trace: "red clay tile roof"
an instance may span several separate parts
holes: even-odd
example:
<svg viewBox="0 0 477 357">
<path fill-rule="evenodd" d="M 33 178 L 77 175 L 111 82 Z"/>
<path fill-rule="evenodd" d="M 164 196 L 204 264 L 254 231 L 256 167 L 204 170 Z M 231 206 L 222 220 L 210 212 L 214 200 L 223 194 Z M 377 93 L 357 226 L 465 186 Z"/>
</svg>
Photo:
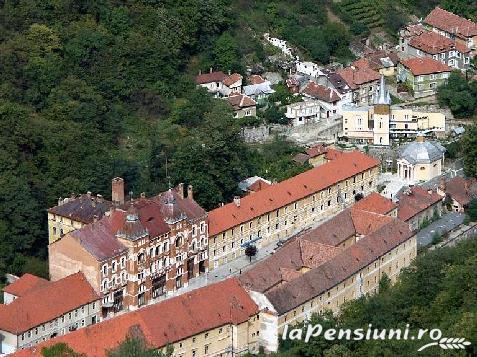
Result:
<svg viewBox="0 0 477 357">
<path fill-rule="evenodd" d="M 46 322 L 53 320 L 62 315 L 99 299 L 99 297 L 87 281 L 83 273 L 79 272 L 71 275 L 62 279 L 48 284 L 41 288 L 37 288 L 33 290 L 21 297 L 16 299 L 11 303 L 7 305 L 0 305 L 0 329 L 18 335 L 25 332 Z"/>
<path fill-rule="evenodd" d="M 322 190 L 336 183 L 347 179 L 357 174 L 377 166 L 379 161 L 358 151 L 343 153 L 333 160 L 282 182 L 264 189 L 252 195 L 247 196 L 241 199 L 240 207 L 238 207 L 232 202 L 209 212 L 209 235 L 212 236 L 259 216 L 272 211 Z"/>
<path fill-rule="evenodd" d="M 106 212 L 108 212 L 112 205 L 112 202 L 88 194 L 84 194 L 74 198 L 67 198 L 68 201 L 57 206 L 51 208 L 47 211 L 63 217 L 67 217 L 86 224 L 93 222 L 95 218 L 102 218 Z"/>
<path fill-rule="evenodd" d="M 433 31 L 428 31 L 418 36 L 414 37 L 409 41 L 409 45 L 422 51 L 431 54 L 438 54 L 443 52 L 447 52 L 455 47 L 455 41 L 448 38 Z"/>
<path fill-rule="evenodd" d="M 264 83 L 265 81 L 265 80 L 262 76 L 258 75 L 251 75 L 249 78 L 249 83 L 253 85 L 258 84 Z"/>
<path fill-rule="evenodd" d="M 286 244 L 270 257 L 258 263 L 246 272 L 241 274 L 239 279 L 243 286 L 262 293 L 271 289 L 286 281 L 288 281 L 301 275 L 300 269 L 305 268 L 315 268 L 332 258 L 339 253 L 340 249 L 332 246 L 310 241 L 303 239 L 296 239 Z"/>
<path fill-rule="evenodd" d="M 477 183 L 475 179 L 466 179 L 462 177 L 456 177 L 446 182 L 445 193 L 449 195 L 453 199 L 463 206 L 468 205 L 473 197 L 477 197 Z"/>
<path fill-rule="evenodd" d="M 323 144 L 319 144 L 311 147 L 306 150 L 306 154 L 311 158 L 313 158 L 317 156 L 325 154 L 327 151 L 327 147 Z"/>
<path fill-rule="evenodd" d="M 109 215 L 100 220 L 68 234 L 62 239 L 75 239 L 90 253 L 99 261 L 103 261 L 123 253 L 127 248 L 117 239 L 116 234 L 123 229 L 126 220 L 127 212 L 131 207 L 137 213 L 141 226 L 146 229 L 150 237 L 154 238 L 170 232 L 170 228 L 167 222 L 170 220 L 174 221 L 180 219 L 194 220 L 200 218 L 205 218 L 207 214 L 194 200 L 187 198 L 181 198 L 176 189 L 172 189 L 150 198 L 141 198 L 127 203 L 114 211 Z"/>
<path fill-rule="evenodd" d="M 259 191 L 263 190 L 263 189 L 268 187 L 272 185 L 271 184 L 261 179 L 258 179 L 252 184 L 248 187 L 248 191 L 258 192 Z"/>
<path fill-rule="evenodd" d="M 307 85 L 302 91 L 302 93 L 314 98 L 330 103 L 332 103 L 340 100 L 340 98 L 335 90 L 326 87 L 315 83 L 310 81 Z"/>
<path fill-rule="evenodd" d="M 432 58 L 426 57 L 421 58 L 409 58 L 400 62 L 411 71 L 415 75 L 422 75 L 436 73 L 446 72 L 450 72 L 453 70 L 449 66 L 439 61 Z"/>
<path fill-rule="evenodd" d="M 28 273 L 25 274 L 17 280 L 3 288 L 3 291 L 18 297 L 20 297 L 38 288 L 43 287 L 51 283 L 47 280 Z"/>
<path fill-rule="evenodd" d="M 304 153 L 297 153 L 297 154 L 293 156 L 292 160 L 297 163 L 302 164 L 302 165 L 308 162 L 309 158 L 310 158 L 309 155 L 308 155 Z"/>
<path fill-rule="evenodd" d="M 41 356 L 41 348 L 62 342 L 67 344 L 78 353 L 84 353 L 89 357 L 107 357 L 106 351 L 114 348 L 125 339 L 131 329 L 140 329 L 147 341 L 152 347 L 161 348 L 167 345 L 215 328 L 232 323 L 237 324 L 245 322 L 260 311 L 258 307 L 241 286 L 236 278 L 231 278 L 221 282 L 197 289 L 149 306 L 133 312 L 128 313 L 47 341 L 29 350 L 30 352 L 17 352 L 11 357 Z"/>
<path fill-rule="evenodd" d="M 420 187 L 416 186 L 410 189 L 410 195 L 404 193 L 399 197 L 398 208 L 398 218 L 403 221 L 407 221 L 428 208 L 437 203 L 444 198 L 434 191 L 430 193 L 426 190 Z"/>
<path fill-rule="evenodd" d="M 226 86 L 230 86 L 240 80 L 242 80 L 242 76 L 241 75 L 237 73 L 234 73 L 228 76 L 222 81 Z"/>
<path fill-rule="evenodd" d="M 221 71 L 217 71 L 219 72 L 212 72 L 208 73 L 200 74 L 195 77 L 195 80 L 197 84 L 205 84 L 213 82 L 222 82 L 227 76 Z"/>
<path fill-rule="evenodd" d="M 227 100 L 234 110 L 238 110 L 242 108 L 251 107 L 256 105 L 256 102 L 251 98 L 245 95 L 243 95 L 238 93 L 234 93 L 227 97 Z"/>
<path fill-rule="evenodd" d="M 392 222 L 383 226 L 376 231 L 361 239 L 318 267 L 307 272 L 292 281 L 283 284 L 265 293 L 266 296 L 280 315 L 284 314 L 332 288 L 385 254 L 400 244 L 406 241 L 414 235 L 407 224 L 394 218 Z"/>
<path fill-rule="evenodd" d="M 449 33 L 454 34 L 458 37 L 463 38 L 472 37 L 477 35 L 477 24 L 469 20 L 452 13 L 443 9 L 437 6 L 435 9 L 431 11 L 425 19 L 424 22 L 434 27 Z"/>
<path fill-rule="evenodd" d="M 328 148 L 326 154 L 325 153 L 325 158 L 330 161 L 339 158 L 344 154 L 342 151 L 332 148 Z"/>
<path fill-rule="evenodd" d="M 351 67 L 347 67 L 339 70 L 337 72 L 343 79 L 348 85 L 352 89 L 356 89 L 360 85 L 375 81 L 379 81 L 380 77 L 379 73 L 373 70 L 368 67 L 355 67 L 355 70 Z"/>
<path fill-rule="evenodd" d="M 404 32 L 403 37 L 406 38 L 411 38 L 415 36 L 417 36 L 423 33 L 429 31 L 421 24 L 410 24 L 403 28 Z"/>
<path fill-rule="evenodd" d="M 356 203 L 355 203 L 353 207 L 360 210 L 377 213 L 385 215 L 389 213 L 398 206 L 391 200 L 384 197 L 377 192 L 373 192 Z"/>
</svg>

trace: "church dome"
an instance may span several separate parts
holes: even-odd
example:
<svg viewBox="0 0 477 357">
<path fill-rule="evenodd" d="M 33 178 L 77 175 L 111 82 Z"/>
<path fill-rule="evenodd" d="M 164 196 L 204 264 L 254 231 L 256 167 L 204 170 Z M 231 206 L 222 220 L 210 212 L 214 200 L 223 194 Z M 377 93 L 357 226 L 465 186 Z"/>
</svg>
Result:
<svg viewBox="0 0 477 357">
<path fill-rule="evenodd" d="M 414 165 L 417 164 L 429 164 L 436 161 L 441 159 L 446 150 L 442 145 L 437 142 L 424 141 L 422 139 L 406 145 L 404 147 L 400 152 L 400 158 L 405 160 Z"/>
</svg>

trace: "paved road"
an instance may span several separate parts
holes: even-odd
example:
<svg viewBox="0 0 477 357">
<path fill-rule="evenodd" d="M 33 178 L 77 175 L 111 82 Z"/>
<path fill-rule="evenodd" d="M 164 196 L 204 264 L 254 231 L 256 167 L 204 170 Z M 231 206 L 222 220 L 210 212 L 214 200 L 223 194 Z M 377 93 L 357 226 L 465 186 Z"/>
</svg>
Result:
<svg viewBox="0 0 477 357">
<path fill-rule="evenodd" d="M 453 212 L 449 212 L 441 217 L 440 219 L 432 223 L 427 227 L 419 231 L 417 234 L 418 247 L 429 245 L 432 241 L 433 237 L 436 232 L 441 234 L 445 232 L 449 232 L 450 230 L 454 229 L 462 223 L 464 219 L 464 214 Z"/>
</svg>

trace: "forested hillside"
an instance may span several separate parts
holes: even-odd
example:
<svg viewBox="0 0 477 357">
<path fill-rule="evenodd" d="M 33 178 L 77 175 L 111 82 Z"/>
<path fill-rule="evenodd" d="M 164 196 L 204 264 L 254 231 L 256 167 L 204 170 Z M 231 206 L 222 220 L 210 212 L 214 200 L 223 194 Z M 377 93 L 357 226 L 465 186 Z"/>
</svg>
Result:
<svg viewBox="0 0 477 357">
<path fill-rule="evenodd" d="M 347 341 L 341 340 L 327 341 L 322 338 L 313 339 L 308 343 L 287 341 L 282 344 L 280 353 L 273 355 L 277 357 L 319 356 L 335 357 L 364 356 L 469 356 L 477 354 L 477 289 L 475 283 L 477 279 L 477 239 L 472 239 L 453 248 L 438 249 L 419 256 L 413 264 L 402 274 L 398 283 L 392 287 L 382 280 L 380 286 L 382 291 L 375 296 L 365 297 L 348 303 L 338 317 L 328 314 L 313 317 L 311 323 L 320 323 L 325 330 L 329 328 L 344 329 L 367 328 L 370 323 L 374 328 L 383 329 L 398 328 L 405 329 L 408 322 L 411 336 L 420 328 L 427 329 L 439 328 L 442 332 L 442 337 L 463 337 L 472 343 L 465 351 L 450 351 L 434 346 L 420 352 L 416 351 L 431 340 L 427 339 L 400 341 Z"/>
</svg>

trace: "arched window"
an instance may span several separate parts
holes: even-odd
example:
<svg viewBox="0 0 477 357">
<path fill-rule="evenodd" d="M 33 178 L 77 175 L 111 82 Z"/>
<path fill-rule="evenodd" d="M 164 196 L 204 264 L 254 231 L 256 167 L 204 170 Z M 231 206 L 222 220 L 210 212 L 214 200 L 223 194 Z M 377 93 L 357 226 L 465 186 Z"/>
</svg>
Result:
<svg viewBox="0 0 477 357">
<path fill-rule="evenodd" d="M 126 259 L 125 257 L 121 257 L 121 267 L 124 268 L 125 267 Z"/>
<path fill-rule="evenodd" d="M 138 256 L 138 262 L 143 262 L 145 258 L 144 255 L 144 253 L 139 253 Z"/>
<path fill-rule="evenodd" d="M 182 236 L 178 236 L 175 241 L 175 245 L 177 249 L 178 247 L 182 246 L 183 242 Z"/>
<path fill-rule="evenodd" d="M 117 265 L 115 261 L 113 261 L 112 264 L 112 271 L 115 272 L 116 270 L 116 265 Z"/>
<path fill-rule="evenodd" d="M 156 256 L 160 254 L 160 246 L 157 246 L 155 249 L 155 254 Z"/>
<path fill-rule="evenodd" d="M 108 286 L 108 279 L 104 279 L 102 284 L 102 288 L 103 290 L 107 290 Z"/>
<path fill-rule="evenodd" d="M 102 269 L 103 275 L 107 275 L 107 272 L 108 268 L 107 264 L 104 264 L 102 267 Z"/>
</svg>

